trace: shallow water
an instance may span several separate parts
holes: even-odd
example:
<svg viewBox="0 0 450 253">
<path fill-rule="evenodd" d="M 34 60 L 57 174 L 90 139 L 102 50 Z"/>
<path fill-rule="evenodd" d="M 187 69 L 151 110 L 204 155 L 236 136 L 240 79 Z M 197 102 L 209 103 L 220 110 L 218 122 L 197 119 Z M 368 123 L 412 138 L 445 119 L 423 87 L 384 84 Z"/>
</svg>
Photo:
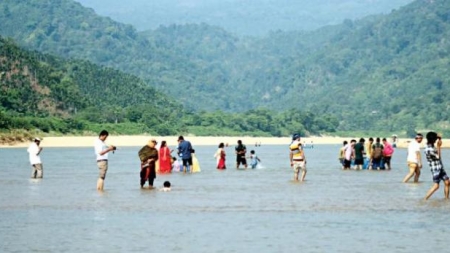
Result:
<svg viewBox="0 0 450 253">
<path fill-rule="evenodd" d="M 443 189 L 439 190 L 428 202 L 422 200 L 433 181 L 427 165 L 423 170 L 420 184 L 401 184 L 406 171 L 406 150 L 397 149 L 394 155 L 392 171 L 341 171 L 337 162 L 338 145 L 316 145 L 314 149 L 306 149 L 308 173 L 305 183 L 292 182 L 293 173 L 290 168 L 286 146 L 264 146 L 253 148 L 262 160 L 262 169 L 235 170 L 233 148 L 228 148 L 227 171 L 216 171 L 213 157 L 216 147 L 196 146 L 196 152 L 203 172 L 194 175 L 175 173 L 158 177 L 154 185 L 161 187 L 163 181 L 170 180 L 174 189 L 169 193 L 139 189 L 138 147 L 120 149 L 110 157 L 110 165 L 103 194 L 95 190 L 97 170 L 92 148 L 45 148 L 42 154 L 44 166 L 44 180 L 29 180 L 30 169 L 26 149 L 0 149 L 0 252 L 129 252 L 133 251 L 164 252 L 301 252 L 377 252 L 446 251 L 450 236 L 449 218 L 450 202 L 443 200 Z M 444 150 L 445 165 L 450 161 L 450 151 Z"/>
</svg>

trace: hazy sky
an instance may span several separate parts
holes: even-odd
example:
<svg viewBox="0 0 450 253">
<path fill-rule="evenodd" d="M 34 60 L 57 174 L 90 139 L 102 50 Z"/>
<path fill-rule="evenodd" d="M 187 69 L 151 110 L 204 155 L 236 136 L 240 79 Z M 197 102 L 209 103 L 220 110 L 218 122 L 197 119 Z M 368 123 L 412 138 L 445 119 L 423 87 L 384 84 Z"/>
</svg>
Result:
<svg viewBox="0 0 450 253">
<path fill-rule="evenodd" d="M 412 2 L 412 0 L 125 0 L 76 0 L 86 6 L 95 9 L 100 15 L 109 16 L 115 20 L 133 25 L 139 30 L 153 29 L 161 25 L 193 23 L 204 23 L 220 26 L 232 32 L 243 34 L 261 35 L 271 30 L 310 30 L 326 25 L 341 23 L 345 18 L 355 19 L 374 14 L 386 13 Z"/>
</svg>

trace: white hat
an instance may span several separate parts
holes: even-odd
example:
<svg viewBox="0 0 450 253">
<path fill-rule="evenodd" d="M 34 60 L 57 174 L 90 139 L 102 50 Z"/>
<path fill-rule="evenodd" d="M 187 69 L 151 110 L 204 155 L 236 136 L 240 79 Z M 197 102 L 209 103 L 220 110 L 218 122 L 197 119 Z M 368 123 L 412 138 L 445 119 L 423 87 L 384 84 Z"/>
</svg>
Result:
<svg viewBox="0 0 450 253">
<path fill-rule="evenodd" d="M 41 139 L 37 137 L 36 138 L 35 136 L 34 141 L 41 141 Z"/>
</svg>

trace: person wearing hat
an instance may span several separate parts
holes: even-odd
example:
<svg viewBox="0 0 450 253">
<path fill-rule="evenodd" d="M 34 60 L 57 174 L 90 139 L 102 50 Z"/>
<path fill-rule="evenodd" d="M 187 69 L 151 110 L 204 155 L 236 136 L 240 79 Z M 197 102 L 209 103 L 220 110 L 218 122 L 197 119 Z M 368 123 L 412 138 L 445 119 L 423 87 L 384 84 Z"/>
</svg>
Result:
<svg viewBox="0 0 450 253">
<path fill-rule="evenodd" d="M 30 145 L 27 151 L 29 154 L 29 158 L 31 166 L 32 164 L 32 169 L 31 178 L 43 178 L 43 167 L 40 156 L 39 156 L 43 148 L 39 146 L 41 141 L 37 136 Z"/>
<path fill-rule="evenodd" d="M 151 139 L 148 143 L 148 144 L 143 147 L 142 147 L 138 153 L 141 162 L 140 181 L 140 185 L 143 189 L 146 182 L 147 180 L 149 184 L 149 188 L 152 189 L 153 187 L 154 180 L 156 177 L 156 162 L 158 159 L 158 151 L 155 147 L 157 143 L 156 139 Z"/>
<path fill-rule="evenodd" d="M 185 141 L 183 136 L 179 136 L 178 141 L 179 145 L 178 146 L 178 153 L 182 160 L 183 164 L 183 172 L 186 173 L 187 171 L 192 172 L 191 169 L 192 164 L 193 164 L 192 160 L 192 156 L 191 154 L 192 150 L 192 146 L 190 142 L 186 140 Z"/>
<path fill-rule="evenodd" d="M 302 171 L 301 181 L 304 181 L 307 172 L 306 167 L 306 158 L 304 154 L 303 147 L 301 143 L 301 138 L 299 134 L 294 134 L 292 139 L 294 139 L 289 147 L 290 151 L 290 164 L 294 171 L 294 180 L 296 181 L 300 180 L 298 179 L 300 171 Z"/>
</svg>

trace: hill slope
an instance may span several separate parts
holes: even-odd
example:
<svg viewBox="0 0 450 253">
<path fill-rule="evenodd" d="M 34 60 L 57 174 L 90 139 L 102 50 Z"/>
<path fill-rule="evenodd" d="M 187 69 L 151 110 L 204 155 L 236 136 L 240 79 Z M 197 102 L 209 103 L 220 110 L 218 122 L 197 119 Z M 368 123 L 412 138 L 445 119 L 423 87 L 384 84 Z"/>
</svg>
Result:
<svg viewBox="0 0 450 253">
<path fill-rule="evenodd" d="M 242 35 L 265 35 L 270 31 L 281 30 L 285 31 L 296 30 L 313 30 L 323 26 L 341 23 L 345 19 L 355 19 L 370 15 L 385 13 L 411 2 L 413 0 L 329 0 L 323 1 L 295 0 L 268 0 L 264 1 L 252 0 L 239 1 L 235 0 L 194 0 L 189 1 L 167 0 L 163 1 L 151 0 L 133 0 L 129 1 L 111 0 L 77 0 L 84 5 L 95 9 L 99 14 L 107 16 L 124 23 L 131 24 L 140 30 L 157 29 L 160 25 L 169 26 L 175 24 L 180 25 L 194 23 L 207 23 L 215 26 L 219 26 L 230 32 Z"/>
<path fill-rule="evenodd" d="M 101 67 L 85 61 L 67 60 L 35 52 L 26 51 L 16 46 L 12 40 L 0 38 L 0 137 L 5 130 L 24 129 L 28 130 L 39 129 L 44 132 L 79 133 L 84 131 L 97 132 L 105 128 L 114 133 L 125 134 L 136 134 L 149 133 L 163 135 L 188 134 L 205 135 L 231 135 L 286 136 L 296 132 L 304 134 L 336 131 L 337 119 L 328 115 L 315 116 L 308 112 L 292 110 L 281 113 L 265 110 L 254 110 L 239 114 L 228 114 L 221 112 L 211 112 L 195 113 L 185 110 L 181 105 L 152 88 L 137 77 L 109 68 Z"/>
<path fill-rule="evenodd" d="M 23 128 L 30 129 L 34 127 L 49 131 L 53 130 L 65 132 L 84 129 L 82 122 L 84 119 L 89 123 L 99 123 L 140 122 L 152 127 L 141 130 L 157 132 L 158 127 L 167 123 L 173 124 L 171 131 L 178 131 L 180 126 L 176 121 L 183 111 L 180 105 L 152 88 L 136 77 L 108 68 L 100 67 L 85 61 L 70 61 L 34 52 L 29 52 L 17 47 L 13 41 L 0 37 L 0 79 L 2 88 L 0 94 L 0 110 L 12 117 L 7 121 L 0 128 Z M 73 121 L 81 120 L 77 126 Z M 45 122 L 46 116 L 52 119 Z"/>
<path fill-rule="evenodd" d="M 29 5 L 22 1 L 8 1 L 0 3 L 0 8 L 7 9 L 11 16 L 0 27 L 0 34 L 16 37 L 23 45 L 68 56 L 85 57 L 101 64 L 116 67 L 144 78 L 152 85 L 174 96 L 183 105 L 205 110 L 243 111 L 254 108 L 263 107 L 279 110 L 291 108 L 314 111 L 319 114 L 332 112 L 340 121 L 339 130 L 362 129 L 382 129 L 388 131 L 395 131 L 418 128 L 437 127 L 445 130 L 448 126 L 448 76 L 446 72 L 449 63 L 448 44 L 450 2 L 443 0 L 419 0 L 388 15 L 368 18 L 356 22 L 346 21 L 341 25 L 323 28 L 312 32 L 275 32 L 264 38 L 255 39 L 234 37 L 222 29 L 203 24 L 197 25 L 174 25 L 143 33 L 138 33 L 130 27 L 102 18 L 70 1 L 62 1 L 60 6 L 45 5 L 49 2 L 34 0 Z M 36 38 L 35 34 L 50 27 L 46 21 L 56 19 L 58 27 L 70 27 L 84 20 L 96 19 L 93 24 L 83 28 L 52 29 L 52 33 Z M 69 7 L 82 14 L 63 18 L 53 13 L 65 11 Z M 29 26 L 22 20 L 26 12 L 37 12 L 28 19 L 35 25 Z M 114 26 L 118 35 L 105 31 Z M 109 54 L 110 58 L 101 58 L 101 54 Z M 55 35 L 62 35 L 64 43 Z M 132 35 L 126 35 L 127 27 Z M 80 36 L 71 36 L 72 32 Z M 53 45 L 48 48 L 41 45 Z"/>
</svg>

